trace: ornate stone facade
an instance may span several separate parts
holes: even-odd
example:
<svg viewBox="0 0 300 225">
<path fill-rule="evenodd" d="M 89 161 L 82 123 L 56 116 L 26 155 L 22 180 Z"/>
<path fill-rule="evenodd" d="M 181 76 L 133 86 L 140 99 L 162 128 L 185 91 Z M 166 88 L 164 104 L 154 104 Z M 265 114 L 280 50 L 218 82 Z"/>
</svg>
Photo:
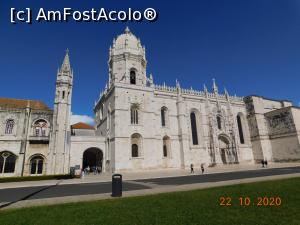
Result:
<svg viewBox="0 0 300 225">
<path fill-rule="evenodd" d="M 263 159 L 270 161 L 289 161 L 300 160 L 300 110 L 287 101 L 276 101 L 257 96 L 242 97 L 232 96 L 225 90 L 221 94 L 214 79 L 210 92 L 205 85 L 202 91 L 180 87 L 180 82 L 176 80 L 176 86 L 171 86 L 155 84 L 153 74 L 147 75 L 147 67 L 146 52 L 140 41 L 127 27 L 123 33 L 114 39 L 109 51 L 109 65 L 108 82 L 94 105 L 95 119 L 94 128 L 83 124 L 76 124 L 70 130 L 70 119 L 73 76 L 68 51 L 57 75 L 55 98 L 53 111 L 35 102 L 9 104 L 5 101 L 0 102 L 0 176 L 47 174 L 63 174 L 89 167 L 103 171 L 131 171 L 170 168 L 187 168 L 192 164 L 196 167 L 240 163 L 254 163 Z"/>
</svg>

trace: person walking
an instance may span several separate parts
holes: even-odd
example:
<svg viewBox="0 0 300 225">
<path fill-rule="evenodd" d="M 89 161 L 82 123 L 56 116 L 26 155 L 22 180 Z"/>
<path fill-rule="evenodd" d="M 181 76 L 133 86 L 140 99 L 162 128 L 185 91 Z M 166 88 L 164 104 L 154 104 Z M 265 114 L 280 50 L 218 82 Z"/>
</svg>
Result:
<svg viewBox="0 0 300 225">
<path fill-rule="evenodd" d="M 262 167 L 264 167 L 265 161 L 263 160 L 261 160 Z"/>
<path fill-rule="evenodd" d="M 84 179 L 85 172 L 84 168 L 81 172 L 81 179 Z"/>
<path fill-rule="evenodd" d="M 192 174 L 194 174 L 194 168 L 193 164 L 190 165 L 191 173 Z"/>
<path fill-rule="evenodd" d="M 201 169 L 203 175 L 204 173 L 204 168 L 203 164 L 201 164 Z"/>
<path fill-rule="evenodd" d="M 264 163 L 267 169 L 267 167 L 268 163 L 266 159 L 264 162 Z"/>
</svg>

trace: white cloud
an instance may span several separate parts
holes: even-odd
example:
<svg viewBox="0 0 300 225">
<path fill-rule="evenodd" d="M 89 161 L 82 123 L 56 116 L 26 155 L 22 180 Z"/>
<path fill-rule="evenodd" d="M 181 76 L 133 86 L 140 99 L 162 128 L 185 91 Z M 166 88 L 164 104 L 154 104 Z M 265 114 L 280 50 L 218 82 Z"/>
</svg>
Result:
<svg viewBox="0 0 300 225">
<path fill-rule="evenodd" d="M 94 119 L 91 117 L 87 115 L 73 115 L 72 113 L 71 118 L 71 125 L 76 123 L 81 122 L 86 123 L 92 125 L 94 124 Z"/>
</svg>

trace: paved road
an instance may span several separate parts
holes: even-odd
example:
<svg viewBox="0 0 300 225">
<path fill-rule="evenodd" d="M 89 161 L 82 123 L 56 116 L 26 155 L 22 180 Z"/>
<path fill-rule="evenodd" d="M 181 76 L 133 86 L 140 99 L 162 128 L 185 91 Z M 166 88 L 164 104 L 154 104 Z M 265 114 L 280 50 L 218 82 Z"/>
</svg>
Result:
<svg viewBox="0 0 300 225">
<path fill-rule="evenodd" d="M 161 178 L 135 180 L 134 182 L 128 181 L 123 181 L 123 191 L 147 189 L 151 189 L 151 185 L 179 185 L 199 183 L 214 182 L 240 179 L 247 178 L 262 177 L 267 176 L 300 173 L 300 167 L 288 167 L 284 168 L 278 168 L 266 169 L 243 171 L 221 173 L 198 175 Z M 16 202 L 24 200 L 48 198 L 80 195 L 110 193 L 111 191 L 111 182 L 100 182 L 98 183 L 68 184 L 62 185 L 57 185 L 33 187 L 14 188 L 4 189 L 0 189 L 0 203 L 9 202 Z"/>
</svg>

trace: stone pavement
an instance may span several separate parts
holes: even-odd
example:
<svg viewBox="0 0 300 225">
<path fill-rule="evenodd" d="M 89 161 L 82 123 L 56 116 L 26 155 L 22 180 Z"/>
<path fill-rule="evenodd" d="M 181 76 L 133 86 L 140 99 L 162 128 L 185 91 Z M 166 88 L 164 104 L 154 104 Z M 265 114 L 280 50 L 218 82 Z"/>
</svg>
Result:
<svg viewBox="0 0 300 225">
<path fill-rule="evenodd" d="M 106 182 L 110 182 L 112 178 L 112 173 L 102 173 L 104 174 L 97 175 L 91 174 L 86 176 L 82 179 L 78 179 L 58 180 L 28 181 L 20 182 L 0 183 L 0 189 L 27 187 L 42 186 L 53 185 L 74 184 L 87 183 Z M 172 177 L 185 176 L 190 174 L 188 169 L 163 169 L 159 170 L 155 170 L 132 172 L 126 172 L 122 173 L 123 179 L 127 181 L 134 180 L 153 178 L 166 177 Z M 248 164 L 246 165 L 235 164 L 231 165 L 220 165 L 213 167 L 205 167 L 205 174 L 242 171 L 247 170 L 252 170 L 261 169 L 261 164 Z M 269 163 L 268 168 L 282 168 L 287 167 L 300 166 L 300 163 Z M 195 168 L 195 174 L 200 174 L 201 172 L 200 168 Z"/>
<path fill-rule="evenodd" d="M 187 191 L 199 189 L 203 189 L 213 187 L 226 186 L 236 184 L 242 184 L 261 181 L 267 181 L 279 179 L 285 179 L 295 177 L 300 177 L 300 173 L 295 173 L 297 174 L 277 175 L 265 177 L 250 178 L 238 180 L 232 180 L 216 182 L 200 183 L 191 184 L 175 186 L 169 186 L 171 185 L 153 187 L 150 189 L 136 190 L 123 192 L 122 197 L 129 197 L 151 195 L 156 194 L 173 192 L 182 191 Z M 37 206 L 50 205 L 69 203 L 84 202 L 100 200 L 109 199 L 113 198 L 110 193 L 104 193 L 102 194 L 98 194 L 80 195 L 59 197 L 39 199 L 18 201 L 5 207 L 0 209 L 1 210 L 13 209 L 20 208 Z"/>
</svg>

